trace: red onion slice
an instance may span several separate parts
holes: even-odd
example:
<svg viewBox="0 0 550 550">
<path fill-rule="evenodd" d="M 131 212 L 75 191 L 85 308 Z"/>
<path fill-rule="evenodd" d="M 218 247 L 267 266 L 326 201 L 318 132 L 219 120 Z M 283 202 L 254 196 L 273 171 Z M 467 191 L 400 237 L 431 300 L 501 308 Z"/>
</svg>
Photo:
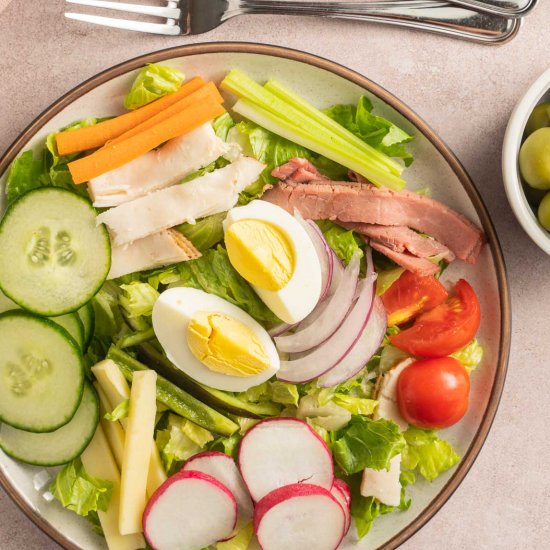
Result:
<svg viewBox="0 0 550 550">
<path fill-rule="evenodd" d="M 294 216 L 304 229 L 310 238 L 315 249 L 321 265 L 322 289 L 319 300 L 321 301 L 327 294 L 331 286 L 334 260 L 332 250 L 328 244 L 321 230 L 313 220 L 305 220 L 301 215 L 297 209 L 294 210 Z"/>
<path fill-rule="evenodd" d="M 380 298 L 376 297 L 372 314 L 359 339 L 343 360 L 335 367 L 319 378 L 317 383 L 319 387 L 326 388 L 337 385 L 353 377 L 364 367 L 379 348 L 385 335 L 387 326 L 387 317 L 385 309 Z"/>
<path fill-rule="evenodd" d="M 373 308 L 374 296 L 374 284 L 361 282 L 362 288 L 358 299 L 353 306 L 345 320 L 335 332 L 322 344 L 310 353 L 298 359 L 287 361 L 281 361 L 281 367 L 277 374 L 278 379 L 292 383 L 304 383 L 319 377 L 332 369 L 342 361 L 352 349 L 359 338 L 368 322 Z"/>
<path fill-rule="evenodd" d="M 345 319 L 354 301 L 359 276 L 360 262 L 359 253 L 355 253 L 345 271 L 341 283 L 335 293 L 328 301 L 327 305 L 322 304 L 323 312 L 316 318 L 316 322 L 304 328 L 301 325 L 295 333 L 288 335 L 276 337 L 275 342 L 279 351 L 291 353 L 297 353 L 312 349 L 326 340 L 335 332 Z"/>
<path fill-rule="evenodd" d="M 297 326 L 294 324 L 282 323 L 280 324 L 275 326 L 268 330 L 268 334 L 273 338 L 274 338 L 281 335 L 286 333 L 287 332 L 295 326 Z"/>
</svg>

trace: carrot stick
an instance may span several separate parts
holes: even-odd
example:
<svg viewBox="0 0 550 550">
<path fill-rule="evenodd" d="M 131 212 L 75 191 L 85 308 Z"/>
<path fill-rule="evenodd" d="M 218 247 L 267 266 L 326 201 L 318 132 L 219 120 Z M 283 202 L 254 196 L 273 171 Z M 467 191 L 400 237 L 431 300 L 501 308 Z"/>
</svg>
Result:
<svg viewBox="0 0 550 550">
<path fill-rule="evenodd" d="M 185 84 L 176 92 L 165 96 L 143 107 L 111 119 L 106 120 L 95 125 L 86 127 L 71 131 L 62 132 L 56 135 L 56 142 L 59 155 L 65 155 L 88 150 L 103 146 L 108 141 L 113 139 L 155 115 L 204 86 L 206 82 L 200 77 L 196 77 Z"/>
<path fill-rule="evenodd" d="M 103 148 L 81 159 L 71 162 L 68 166 L 74 182 L 78 184 L 86 182 L 104 173 L 119 167 L 152 150 L 168 140 L 178 137 L 195 129 L 225 112 L 224 108 L 212 97 L 208 96 L 204 100 L 193 104 L 171 117 L 144 131 L 110 147 Z"/>
<path fill-rule="evenodd" d="M 105 147 L 109 147 L 150 128 L 163 121 L 168 119 L 182 110 L 195 103 L 204 100 L 208 95 L 219 103 L 223 103 L 223 98 L 212 81 L 205 85 L 179 101 L 138 125 L 105 144 Z"/>
</svg>

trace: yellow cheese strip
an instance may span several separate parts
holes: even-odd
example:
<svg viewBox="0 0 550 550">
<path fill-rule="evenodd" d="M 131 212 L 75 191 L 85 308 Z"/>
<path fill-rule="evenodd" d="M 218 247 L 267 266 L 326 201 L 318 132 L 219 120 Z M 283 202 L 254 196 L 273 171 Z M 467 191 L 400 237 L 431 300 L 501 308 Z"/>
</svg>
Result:
<svg viewBox="0 0 550 550">
<path fill-rule="evenodd" d="M 100 422 L 118 467 L 120 469 L 122 464 L 125 436 L 121 425 L 119 421 L 113 422 L 105 419 L 105 414 L 112 412 L 113 407 L 112 407 L 101 386 L 97 381 L 94 385 L 98 393 L 100 404 Z"/>
<path fill-rule="evenodd" d="M 152 450 L 156 410 L 156 371 L 148 370 L 147 371 L 134 372 L 130 397 L 130 404 L 121 474 L 121 500 L 119 520 L 119 530 L 121 534 L 128 534 L 142 532 L 142 517 L 147 501 L 146 490 L 149 465 Z"/>
<path fill-rule="evenodd" d="M 130 398 L 130 390 L 127 382 L 117 365 L 111 360 L 105 360 L 92 367 L 92 371 L 96 377 L 110 405 L 109 413 L 121 403 Z M 150 497 L 154 492 L 167 478 L 158 450 L 153 440 L 149 471 L 147 479 L 147 495 Z M 125 430 L 126 428 L 128 419 L 124 418 L 119 421 Z"/>
<path fill-rule="evenodd" d="M 113 484 L 113 490 L 109 507 L 106 512 L 98 511 L 99 518 L 109 550 L 135 550 L 144 548 L 145 542 L 142 534 L 121 535 L 118 528 L 120 501 L 120 474 L 102 428 L 99 425 L 91 442 L 82 454 L 81 459 L 87 473 L 94 477 L 109 481 Z"/>
</svg>

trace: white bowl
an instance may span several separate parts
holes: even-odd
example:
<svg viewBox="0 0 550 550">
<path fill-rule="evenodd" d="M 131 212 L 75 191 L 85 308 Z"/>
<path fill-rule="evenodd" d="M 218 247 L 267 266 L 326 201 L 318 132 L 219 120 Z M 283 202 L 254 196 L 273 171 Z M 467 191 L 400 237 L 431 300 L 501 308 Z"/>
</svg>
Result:
<svg viewBox="0 0 550 550">
<path fill-rule="evenodd" d="M 550 233 L 542 227 L 538 221 L 536 214 L 525 195 L 520 175 L 518 158 L 525 126 L 532 111 L 538 104 L 544 101 L 550 101 L 550 69 L 548 69 L 531 85 L 525 94 L 517 104 L 510 118 L 505 135 L 502 154 L 502 169 L 506 195 L 517 219 L 525 231 L 531 238 L 546 254 L 550 255 Z"/>
</svg>

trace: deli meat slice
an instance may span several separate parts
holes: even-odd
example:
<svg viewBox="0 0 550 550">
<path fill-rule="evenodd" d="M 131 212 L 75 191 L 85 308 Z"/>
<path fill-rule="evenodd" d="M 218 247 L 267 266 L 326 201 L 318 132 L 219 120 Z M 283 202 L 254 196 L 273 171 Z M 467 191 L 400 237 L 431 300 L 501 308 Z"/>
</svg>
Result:
<svg viewBox="0 0 550 550">
<path fill-rule="evenodd" d="M 263 199 L 273 203 L 293 213 L 295 208 L 307 219 L 327 219 L 342 222 L 357 222 L 387 226 L 408 227 L 429 235 L 447 247 L 459 258 L 469 263 L 475 263 L 484 241 L 483 232 L 465 217 L 442 203 L 433 199 L 406 190 L 398 192 L 364 183 L 346 182 L 332 182 L 322 177 L 306 183 L 298 183 L 289 178 L 281 182 L 264 195 Z"/>
<path fill-rule="evenodd" d="M 397 226 L 385 226 L 381 225 L 347 222 L 343 222 L 341 225 L 346 228 L 357 232 L 372 241 L 377 241 L 384 245 L 395 252 L 400 253 L 408 252 L 414 256 L 421 258 L 427 258 L 435 256 L 441 256 L 448 264 L 455 260 L 455 255 L 444 245 L 430 237 L 425 237 L 419 234 L 407 227 Z"/>
<path fill-rule="evenodd" d="M 421 276 L 435 275 L 439 270 L 439 266 L 433 263 L 429 260 L 425 258 L 420 258 L 406 252 L 397 252 L 377 241 L 371 240 L 370 245 L 372 248 L 380 252 L 392 260 L 397 264 L 406 269 Z"/>
</svg>

